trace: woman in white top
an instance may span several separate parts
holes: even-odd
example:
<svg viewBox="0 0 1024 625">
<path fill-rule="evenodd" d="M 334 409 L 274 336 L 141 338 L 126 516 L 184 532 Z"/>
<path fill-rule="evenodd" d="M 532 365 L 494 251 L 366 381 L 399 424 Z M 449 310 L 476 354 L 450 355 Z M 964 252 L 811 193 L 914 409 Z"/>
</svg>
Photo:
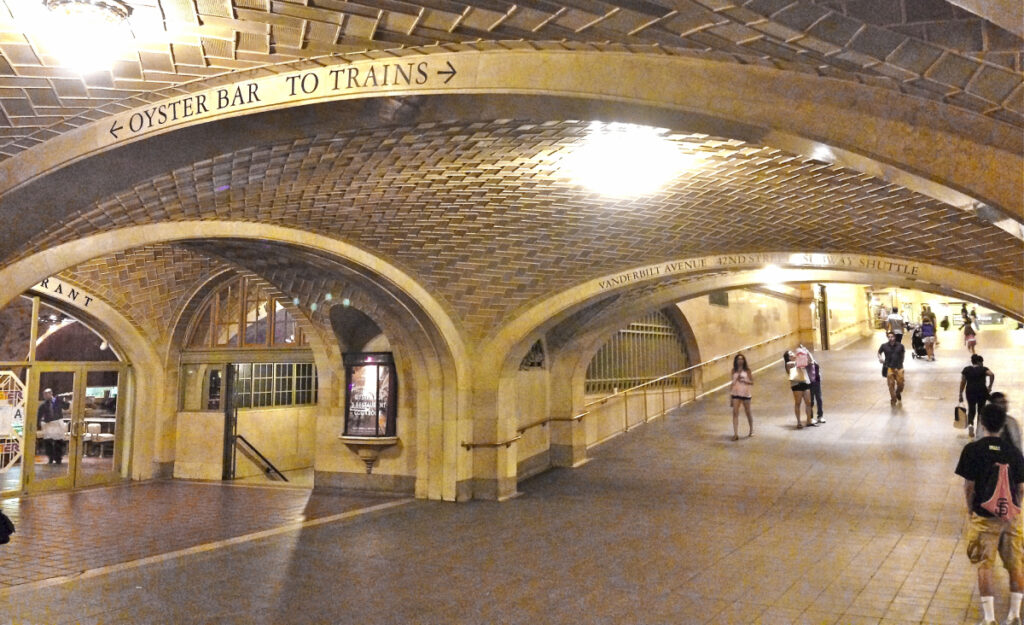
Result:
<svg viewBox="0 0 1024 625">
<path fill-rule="evenodd" d="M 732 419 L 734 434 L 732 441 L 738 440 L 738 421 L 740 405 L 743 405 L 748 422 L 748 437 L 753 435 L 753 423 L 751 411 L 751 388 L 753 384 L 753 378 L 745 357 L 741 354 L 737 354 L 734 358 L 732 373 L 732 382 L 730 390 L 732 410 Z"/>
</svg>

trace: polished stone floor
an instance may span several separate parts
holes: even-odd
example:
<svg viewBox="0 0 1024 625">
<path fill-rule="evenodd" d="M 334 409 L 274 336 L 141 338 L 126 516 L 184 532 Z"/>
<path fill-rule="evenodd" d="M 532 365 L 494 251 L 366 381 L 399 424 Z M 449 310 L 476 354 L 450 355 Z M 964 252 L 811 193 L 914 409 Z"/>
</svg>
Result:
<svg viewBox="0 0 1024 625">
<path fill-rule="evenodd" d="M 881 337 L 821 355 L 827 425 L 796 431 L 788 384 L 778 363 L 755 374 L 755 437 L 733 442 L 725 395 L 719 392 L 592 450 L 592 461 L 577 469 L 550 471 L 520 484 L 521 496 L 508 502 L 455 504 L 387 498 L 313 495 L 302 489 L 164 482 L 4 500 L 0 504 L 20 525 L 14 542 L 0 549 L 0 624 L 467 624 L 692 624 L 964 625 L 978 620 L 974 572 L 964 555 L 962 481 L 952 473 L 966 434 L 951 427 L 959 374 L 969 355 L 949 334 L 934 363 L 908 359 L 903 404 L 891 409 L 874 353 Z M 1024 332 L 989 332 L 979 336 L 979 351 L 996 374 L 996 389 L 1011 394 L 1012 413 L 1024 417 Z M 997 614 L 1006 615 L 1005 574 L 1000 571 Z"/>
</svg>

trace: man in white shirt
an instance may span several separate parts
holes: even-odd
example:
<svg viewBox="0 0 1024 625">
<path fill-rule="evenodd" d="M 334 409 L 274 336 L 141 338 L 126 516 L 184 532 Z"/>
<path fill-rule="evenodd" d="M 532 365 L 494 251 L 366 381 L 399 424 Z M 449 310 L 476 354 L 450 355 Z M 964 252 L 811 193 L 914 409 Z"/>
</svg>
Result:
<svg viewBox="0 0 1024 625">
<path fill-rule="evenodd" d="M 901 344 L 905 328 L 905 319 L 898 313 L 898 308 L 894 306 L 892 309 L 892 313 L 887 317 L 886 324 L 886 328 L 888 332 L 892 332 L 896 337 L 896 342 Z"/>
</svg>

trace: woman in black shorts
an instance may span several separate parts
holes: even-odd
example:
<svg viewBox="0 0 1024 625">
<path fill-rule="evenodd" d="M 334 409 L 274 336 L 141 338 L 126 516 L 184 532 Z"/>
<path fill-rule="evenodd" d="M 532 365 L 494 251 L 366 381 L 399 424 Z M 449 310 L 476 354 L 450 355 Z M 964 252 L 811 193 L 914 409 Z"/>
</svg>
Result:
<svg viewBox="0 0 1024 625">
<path fill-rule="evenodd" d="M 797 422 L 797 428 L 801 429 L 805 426 L 801 421 L 801 403 L 803 403 L 807 426 L 812 426 L 812 413 L 810 389 L 810 381 L 806 369 L 797 367 L 795 360 L 795 353 L 788 349 L 783 356 L 784 365 L 789 377 L 790 385 L 794 400 L 794 410 Z"/>
</svg>

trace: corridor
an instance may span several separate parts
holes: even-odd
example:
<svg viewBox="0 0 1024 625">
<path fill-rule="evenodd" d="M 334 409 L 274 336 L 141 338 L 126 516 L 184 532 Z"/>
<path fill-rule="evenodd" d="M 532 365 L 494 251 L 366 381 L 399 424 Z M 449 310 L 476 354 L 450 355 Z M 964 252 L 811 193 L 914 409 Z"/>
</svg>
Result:
<svg viewBox="0 0 1024 625">
<path fill-rule="evenodd" d="M 964 625 L 978 621 L 974 571 L 964 555 L 962 481 L 952 473 L 967 433 L 951 427 L 960 371 L 969 361 L 953 332 L 944 334 L 935 363 L 907 358 L 903 404 L 892 408 L 874 355 L 881 334 L 842 350 L 816 354 L 822 365 L 827 425 L 797 431 L 787 382 L 779 362 L 754 373 L 755 436 L 733 443 L 724 389 L 589 451 L 592 459 L 580 468 L 549 471 L 519 484 L 520 496 L 503 503 L 477 501 L 461 504 L 382 497 L 310 495 L 309 491 L 177 482 L 156 482 L 0 501 L 20 527 L 11 544 L 1 548 L 6 587 L 0 589 L 0 625 L 259 624 L 578 624 Z M 1012 415 L 1024 416 L 1024 331 L 982 331 L 977 348 L 996 375 L 995 389 L 1010 394 Z M 997 616 L 1006 614 L 1006 577 L 1000 570 Z M 66 567 L 50 575 L 44 561 L 58 559 Z"/>
</svg>

